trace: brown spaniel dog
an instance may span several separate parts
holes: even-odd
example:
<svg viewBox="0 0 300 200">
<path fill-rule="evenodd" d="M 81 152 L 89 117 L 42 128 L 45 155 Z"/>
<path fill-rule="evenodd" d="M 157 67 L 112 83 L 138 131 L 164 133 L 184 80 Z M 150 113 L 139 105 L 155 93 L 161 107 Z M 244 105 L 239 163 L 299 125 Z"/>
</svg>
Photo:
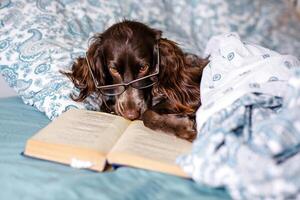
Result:
<svg viewBox="0 0 300 200">
<path fill-rule="evenodd" d="M 202 71 L 208 62 L 208 60 L 199 58 L 195 55 L 183 53 L 176 43 L 167 39 L 160 37 L 162 32 L 151 28 L 142 23 L 131 21 L 123 21 L 112 26 L 102 33 L 94 36 L 85 57 L 77 59 L 72 67 L 72 71 L 63 73 L 69 77 L 80 91 L 78 96 L 72 96 L 75 101 L 82 101 L 94 92 L 98 93 L 103 102 L 101 111 L 112 112 L 131 120 L 142 119 L 145 125 L 150 128 L 156 130 L 160 130 L 174 134 L 179 137 L 192 141 L 196 137 L 195 116 L 195 111 L 200 105 L 200 83 Z"/>
</svg>

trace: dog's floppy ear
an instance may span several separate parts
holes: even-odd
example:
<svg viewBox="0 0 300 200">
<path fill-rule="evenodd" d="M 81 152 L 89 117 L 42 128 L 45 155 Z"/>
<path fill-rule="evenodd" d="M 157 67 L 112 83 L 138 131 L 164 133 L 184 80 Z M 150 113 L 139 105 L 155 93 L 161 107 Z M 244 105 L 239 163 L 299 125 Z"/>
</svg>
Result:
<svg viewBox="0 0 300 200">
<path fill-rule="evenodd" d="M 71 95 L 72 99 L 76 101 L 82 101 L 86 98 L 91 94 L 97 90 L 94 83 L 93 77 L 94 76 L 96 82 L 98 82 L 98 85 L 105 85 L 105 75 L 103 66 L 104 56 L 103 51 L 102 36 L 100 35 L 96 35 L 92 38 L 92 42 L 87 51 L 85 57 L 81 57 L 76 60 L 72 66 L 71 72 L 61 72 L 69 77 L 74 84 L 76 88 L 80 90 L 79 96 Z M 88 66 L 87 60 L 90 64 Z M 91 74 L 91 70 L 93 74 Z M 90 65 L 90 70 L 89 68 Z"/>
<path fill-rule="evenodd" d="M 163 38 L 159 39 L 160 63 L 159 84 L 157 84 L 157 90 L 164 94 L 170 101 L 174 105 L 174 109 L 179 112 L 184 113 L 189 113 L 194 111 L 186 105 L 187 103 L 186 101 L 192 97 L 193 95 L 197 96 L 199 92 L 196 92 L 198 88 L 193 88 L 184 83 L 188 82 L 192 83 L 192 80 L 188 81 L 187 80 L 192 78 L 187 76 L 185 65 L 184 54 L 180 48 L 178 47 L 176 43 L 170 40 Z"/>
<path fill-rule="evenodd" d="M 159 77 L 161 82 L 161 84 L 165 85 L 169 83 L 171 83 L 168 85 L 177 85 L 179 76 L 178 78 L 177 76 L 181 74 L 180 71 L 184 66 L 184 55 L 180 48 L 178 47 L 176 43 L 170 40 L 164 38 L 160 38 L 162 39 L 159 39 L 160 62 L 160 73 Z M 167 79 L 163 77 L 168 77 L 168 79 Z"/>
</svg>

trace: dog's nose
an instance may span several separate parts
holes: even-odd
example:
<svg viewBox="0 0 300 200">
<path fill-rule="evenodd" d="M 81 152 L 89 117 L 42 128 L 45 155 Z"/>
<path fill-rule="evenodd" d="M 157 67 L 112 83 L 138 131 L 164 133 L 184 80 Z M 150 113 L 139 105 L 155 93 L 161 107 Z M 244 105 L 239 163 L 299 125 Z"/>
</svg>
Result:
<svg viewBox="0 0 300 200">
<path fill-rule="evenodd" d="M 125 117 L 130 120 L 134 120 L 139 118 L 140 114 L 137 110 L 126 110 L 124 113 L 124 117 Z"/>
</svg>

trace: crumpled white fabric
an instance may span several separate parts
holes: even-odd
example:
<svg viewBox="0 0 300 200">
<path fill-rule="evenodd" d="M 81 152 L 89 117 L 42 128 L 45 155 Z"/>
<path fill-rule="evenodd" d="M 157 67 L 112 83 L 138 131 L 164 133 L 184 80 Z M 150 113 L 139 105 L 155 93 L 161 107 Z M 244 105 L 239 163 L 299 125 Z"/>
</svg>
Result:
<svg viewBox="0 0 300 200">
<path fill-rule="evenodd" d="M 198 136 L 194 142 L 191 152 L 181 156 L 177 160 L 177 164 L 198 183 L 214 187 L 225 187 L 233 199 L 300 199 L 300 67 L 300 63 L 294 56 L 283 55 L 256 45 L 242 42 L 237 34 L 230 33 L 213 37 L 209 42 L 205 52 L 210 55 L 210 64 L 205 68 L 201 85 L 201 94 L 202 104 L 197 113 Z"/>
<path fill-rule="evenodd" d="M 197 131 L 199 132 L 204 123 L 214 114 L 233 103 L 237 99 L 246 94 L 252 92 L 256 92 L 279 96 L 284 95 L 287 86 L 281 83 L 287 81 L 291 74 L 291 68 L 300 64 L 296 57 L 289 55 L 282 55 L 276 52 L 254 44 L 242 42 L 237 33 L 228 33 L 212 37 L 207 44 L 204 56 L 209 56 L 210 63 L 205 67 L 203 72 L 200 89 L 201 99 L 202 104 L 196 113 Z"/>
</svg>

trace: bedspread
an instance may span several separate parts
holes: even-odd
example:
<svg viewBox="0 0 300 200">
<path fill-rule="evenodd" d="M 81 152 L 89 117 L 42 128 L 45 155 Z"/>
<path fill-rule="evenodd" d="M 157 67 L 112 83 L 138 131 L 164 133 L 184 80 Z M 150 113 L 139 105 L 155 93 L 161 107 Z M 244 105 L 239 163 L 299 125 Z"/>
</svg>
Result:
<svg viewBox="0 0 300 200">
<path fill-rule="evenodd" d="M 82 199 L 95 199 L 99 200 L 112 199 L 135 199 L 139 200 L 167 199 L 229 199 L 228 194 L 222 189 L 214 189 L 196 184 L 193 181 L 159 173 L 125 167 L 121 167 L 112 172 L 98 173 L 93 171 L 74 169 L 68 166 L 30 158 L 20 155 L 24 149 L 26 140 L 51 121 L 36 109 L 23 103 L 21 99 L 17 97 L 0 99 L 0 200 L 19 199 L 42 200 L 52 199 L 61 200 Z"/>
</svg>

